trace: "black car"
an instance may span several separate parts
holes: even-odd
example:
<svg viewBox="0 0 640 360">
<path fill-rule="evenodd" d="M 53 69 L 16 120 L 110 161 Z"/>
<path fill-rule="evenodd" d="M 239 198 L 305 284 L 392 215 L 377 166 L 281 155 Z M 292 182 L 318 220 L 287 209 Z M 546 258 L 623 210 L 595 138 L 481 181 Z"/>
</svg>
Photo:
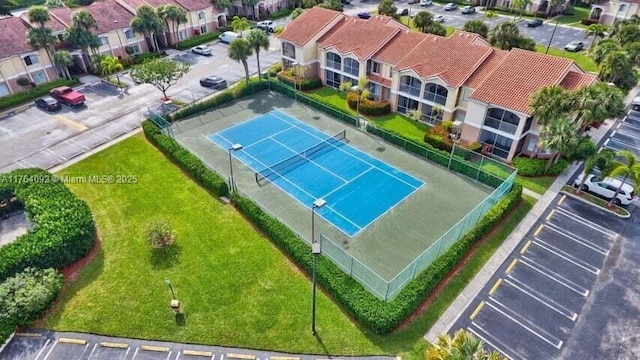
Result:
<svg viewBox="0 0 640 360">
<path fill-rule="evenodd" d="M 399 9 L 397 12 L 397 16 L 407 16 L 409 15 L 409 11 L 406 7 L 405 9 Z"/>
<path fill-rule="evenodd" d="M 55 111 L 61 109 L 61 105 L 58 101 L 51 97 L 44 97 L 46 98 L 42 98 L 35 100 L 35 103 L 37 107 L 44 109 L 48 111 Z"/>
<path fill-rule="evenodd" d="M 543 20 L 541 19 L 531 19 L 527 21 L 527 25 L 528 27 L 532 27 L 534 28 L 542 25 L 543 24 Z"/>
<path fill-rule="evenodd" d="M 347 5 L 351 3 L 351 0 L 341 0 L 341 3 Z"/>
<path fill-rule="evenodd" d="M 227 81 L 218 76 L 208 76 L 201 79 L 200 80 L 200 85 L 204 87 L 212 88 L 217 89 L 223 89 L 227 87 Z"/>
<path fill-rule="evenodd" d="M 371 14 L 370 13 L 365 11 L 366 12 L 361 12 L 357 14 L 357 17 L 363 19 L 367 19 L 371 18 Z"/>
</svg>

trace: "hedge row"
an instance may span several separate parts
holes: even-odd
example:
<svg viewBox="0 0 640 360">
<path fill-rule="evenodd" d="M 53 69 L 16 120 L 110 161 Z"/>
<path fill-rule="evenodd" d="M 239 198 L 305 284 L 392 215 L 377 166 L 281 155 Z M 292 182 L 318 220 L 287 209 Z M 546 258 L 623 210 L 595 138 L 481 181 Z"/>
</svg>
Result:
<svg viewBox="0 0 640 360">
<path fill-rule="evenodd" d="M 561 173 L 569 166 L 569 162 L 565 159 L 561 158 L 549 168 L 549 169 L 545 174 L 545 170 L 548 160 L 542 159 L 535 159 L 524 157 L 517 157 L 512 160 L 513 166 L 517 169 L 519 175 L 528 177 L 545 176 L 555 176 Z"/>
<path fill-rule="evenodd" d="M 71 80 L 65 79 L 61 79 L 39 85 L 27 92 L 22 92 L 10 95 L 0 98 L 0 110 L 2 110 L 26 103 L 42 96 L 48 95 L 49 91 L 54 88 L 60 86 L 72 86 L 80 82 L 75 78 Z"/>
<path fill-rule="evenodd" d="M 360 114 L 375 116 L 380 116 L 389 114 L 391 110 L 390 104 L 387 100 L 377 101 L 372 100 L 365 98 L 360 98 L 359 94 L 355 92 L 348 92 L 346 97 L 348 105 L 351 109 L 358 110 Z"/>
<path fill-rule="evenodd" d="M 287 17 L 292 13 L 293 9 L 284 9 L 273 12 L 269 17 L 269 19 L 274 20 L 275 20 Z"/>
<path fill-rule="evenodd" d="M 56 177 L 45 170 L 32 168 L 34 169 L 20 169 L 4 174 L 0 174 L 0 193 L 11 192 L 22 203 L 29 219 L 34 225 L 33 229 L 19 237 L 15 241 L 0 248 L 0 281 L 17 273 L 28 267 L 47 268 L 60 268 L 70 264 L 87 253 L 94 244 L 96 232 L 94 221 L 89 206 L 75 195 L 61 182 Z"/>
<path fill-rule="evenodd" d="M 300 91 L 305 91 L 315 89 L 323 86 L 322 82 L 319 78 L 315 78 L 298 80 L 288 76 L 282 72 L 277 75 L 278 80 L 292 87 L 297 87 L 295 88 L 302 90 Z"/>
<path fill-rule="evenodd" d="M 221 33 L 217 31 L 212 31 L 214 32 L 206 33 L 201 35 L 195 36 L 185 40 L 178 42 L 177 48 L 180 50 L 184 50 L 199 45 L 217 40 L 220 34 Z"/>
<path fill-rule="evenodd" d="M 146 138 L 170 159 L 176 163 L 200 184 L 218 196 L 224 196 L 228 195 L 228 187 L 226 181 L 218 175 L 207 168 L 202 161 L 170 137 L 162 133 L 158 127 L 150 121 L 146 119 L 142 124 Z"/>
<path fill-rule="evenodd" d="M 339 267 L 326 258 L 320 257 L 318 265 L 318 281 L 345 310 L 355 319 L 376 333 L 383 334 L 391 331 L 416 309 L 423 300 L 435 287 L 456 265 L 464 256 L 472 244 L 494 227 L 497 223 L 520 199 L 522 188 L 515 184 L 509 194 L 498 202 L 477 225 L 474 229 L 455 244 L 411 282 L 390 302 L 384 302 L 370 293 L 361 285 L 342 271 Z M 286 226 L 266 213 L 252 201 L 235 195 L 232 199 L 235 206 L 259 229 L 264 233 L 302 268 L 310 273 L 312 264 L 312 257 L 309 245 L 299 238 Z M 189 173 L 193 172 L 193 163 L 198 162 L 199 177 L 217 179 L 224 184 L 219 176 L 207 168 L 198 160 L 188 159 L 190 154 L 173 140 L 164 134 L 150 121 L 144 121 L 143 126 L 147 138 L 171 159 L 181 166 Z M 218 195 L 220 188 L 210 182 L 201 182 L 202 185 Z"/>
</svg>

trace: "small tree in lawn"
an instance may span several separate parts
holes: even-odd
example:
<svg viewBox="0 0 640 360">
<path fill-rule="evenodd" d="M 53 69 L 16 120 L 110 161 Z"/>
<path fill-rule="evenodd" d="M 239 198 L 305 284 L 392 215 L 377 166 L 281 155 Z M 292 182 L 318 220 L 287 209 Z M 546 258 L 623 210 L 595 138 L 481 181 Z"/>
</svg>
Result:
<svg viewBox="0 0 640 360">
<path fill-rule="evenodd" d="M 130 72 L 132 79 L 136 82 L 150 84 L 154 86 L 163 93 L 163 99 L 167 99 L 166 91 L 172 86 L 175 85 L 180 78 L 189 71 L 189 66 L 190 65 L 168 59 L 158 59 L 146 62 L 136 66 Z"/>
<path fill-rule="evenodd" d="M 608 205 L 608 206 L 612 208 L 622 187 L 629 178 L 632 181 L 635 192 L 640 191 L 640 162 L 633 152 L 626 150 L 622 150 L 616 154 L 618 158 L 622 158 L 623 161 L 614 160 L 611 167 L 612 169 L 608 177 L 614 178 L 622 176 L 623 178 L 620 185 L 616 190 Z"/>
<path fill-rule="evenodd" d="M 463 30 L 469 32 L 478 34 L 485 38 L 487 38 L 489 30 L 488 26 L 481 20 L 470 20 L 465 23 L 463 27 Z"/>
<path fill-rule="evenodd" d="M 120 85 L 119 72 L 124 69 L 122 64 L 117 57 L 111 56 L 106 56 L 101 60 L 100 64 L 103 74 L 107 76 L 107 80 L 111 79 L 109 78 L 110 74 L 115 74 L 117 81 L 118 85 Z"/>
<path fill-rule="evenodd" d="M 174 243 L 176 236 L 168 222 L 161 219 L 154 219 L 148 224 L 145 235 L 147 240 L 151 246 L 155 249 L 160 249 L 165 248 L 170 245 Z"/>
<path fill-rule="evenodd" d="M 245 39 L 241 38 L 237 38 L 230 43 L 228 53 L 229 58 L 241 62 L 243 66 L 245 71 L 246 81 L 248 84 L 250 77 L 247 60 L 249 56 L 253 55 L 253 50 L 250 43 Z"/>
<path fill-rule="evenodd" d="M 242 35 L 243 30 L 248 30 L 250 27 L 248 21 L 245 17 L 240 17 L 236 15 L 236 16 L 233 17 L 231 24 L 231 26 L 234 32 L 238 32 Z"/>
</svg>

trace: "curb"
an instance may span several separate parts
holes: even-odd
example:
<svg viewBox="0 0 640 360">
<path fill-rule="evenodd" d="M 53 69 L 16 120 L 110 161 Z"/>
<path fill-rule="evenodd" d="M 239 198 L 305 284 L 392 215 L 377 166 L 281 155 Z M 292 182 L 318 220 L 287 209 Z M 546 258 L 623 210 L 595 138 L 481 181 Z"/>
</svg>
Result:
<svg viewBox="0 0 640 360">
<path fill-rule="evenodd" d="M 9 336 L 5 341 L 0 347 L 0 354 L 2 353 L 4 349 L 5 349 L 15 336 L 16 332 L 14 330 L 14 332 L 9 335 Z"/>
<path fill-rule="evenodd" d="M 608 212 L 618 217 L 625 219 L 630 219 L 631 215 L 629 211 L 619 206 L 615 205 L 618 208 L 626 212 L 628 214 L 624 215 L 621 215 L 609 209 L 600 206 L 573 194 L 564 190 L 563 190 L 558 193 L 560 193 L 566 195 L 570 197 L 586 204 L 590 205 Z"/>
</svg>

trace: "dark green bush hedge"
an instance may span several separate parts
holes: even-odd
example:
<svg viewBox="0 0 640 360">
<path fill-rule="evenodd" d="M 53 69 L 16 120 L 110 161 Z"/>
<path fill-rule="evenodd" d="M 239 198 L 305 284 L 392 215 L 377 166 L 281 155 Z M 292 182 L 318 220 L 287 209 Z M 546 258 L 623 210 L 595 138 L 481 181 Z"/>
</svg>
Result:
<svg viewBox="0 0 640 360">
<path fill-rule="evenodd" d="M 6 109 L 29 102 L 43 96 L 48 95 L 49 91 L 54 88 L 60 86 L 72 86 L 78 83 L 78 79 L 67 80 L 69 79 L 61 79 L 51 82 L 42 84 L 35 87 L 28 92 L 23 92 L 10 95 L 0 98 L 0 110 Z"/>
<path fill-rule="evenodd" d="M 576 147 L 575 151 L 572 158 L 575 160 L 583 160 L 595 154 L 596 152 L 596 144 L 588 138 L 583 138 Z"/>
<path fill-rule="evenodd" d="M 558 175 L 564 171 L 569 165 L 569 161 L 563 158 L 561 158 L 554 164 L 550 167 L 547 173 L 547 175 L 554 176 Z"/>
<path fill-rule="evenodd" d="M 391 110 L 390 104 L 387 100 L 377 101 L 372 100 L 364 98 L 361 98 L 358 106 L 358 101 L 359 95 L 354 92 L 347 92 L 347 102 L 350 108 L 355 110 L 358 109 L 360 114 L 375 116 L 380 116 L 389 114 Z"/>
<path fill-rule="evenodd" d="M 288 76 L 281 71 L 278 75 L 278 80 L 292 87 L 297 87 L 298 90 L 305 91 L 315 89 L 323 86 L 322 81 L 318 78 L 304 79 L 300 80 L 296 80 Z"/>
<path fill-rule="evenodd" d="M 554 176 L 559 174 L 567 168 L 569 164 L 567 160 L 562 158 L 550 167 L 546 174 L 544 173 L 548 160 L 544 159 L 535 159 L 524 157 L 516 157 L 512 162 L 514 167 L 518 170 L 518 174 L 526 177 L 545 176 Z"/>
<path fill-rule="evenodd" d="M 276 11 L 272 13 L 269 17 L 269 19 L 275 20 L 287 17 L 292 13 L 293 9 L 281 9 L 283 10 Z"/>
<path fill-rule="evenodd" d="M 441 150 L 448 152 L 451 152 L 453 147 L 452 142 L 448 139 L 442 137 L 442 136 L 434 134 L 426 133 L 424 137 L 424 141 L 435 148 Z"/>
<path fill-rule="evenodd" d="M 213 32 L 207 33 L 200 35 L 192 37 L 183 41 L 179 42 L 177 47 L 179 50 L 183 50 L 199 45 L 217 40 L 220 34 L 217 30 Z"/>
<path fill-rule="evenodd" d="M 49 268 L 60 268 L 70 264 L 87 253 L 94 244 L 96 232 L 94 221 L 89 206 L 75 195 L 61 182 L 53 175 L 43 169 L 20 169 L 4 174 L 0 174 L 0 192 L 12 192 L 22 204 L 31 222 L 35 225 L 33 229 L 19 237 L 15 241 L 0 248 L 0 281 L 17 273 L 28 267 Z"/>
<path fill-rule="evenodd" d="M 176 163 L 194 179 L 203 186 L 218 196 L 224 196 L 228 195 L 228 187 L 226 181 L 218 175 L 207 168 L 202 161 L 170 137 L 162 133 L 158 127 L 147 119 L 142 125 L 146 138 L 170 159 Z"/>
</svg>

